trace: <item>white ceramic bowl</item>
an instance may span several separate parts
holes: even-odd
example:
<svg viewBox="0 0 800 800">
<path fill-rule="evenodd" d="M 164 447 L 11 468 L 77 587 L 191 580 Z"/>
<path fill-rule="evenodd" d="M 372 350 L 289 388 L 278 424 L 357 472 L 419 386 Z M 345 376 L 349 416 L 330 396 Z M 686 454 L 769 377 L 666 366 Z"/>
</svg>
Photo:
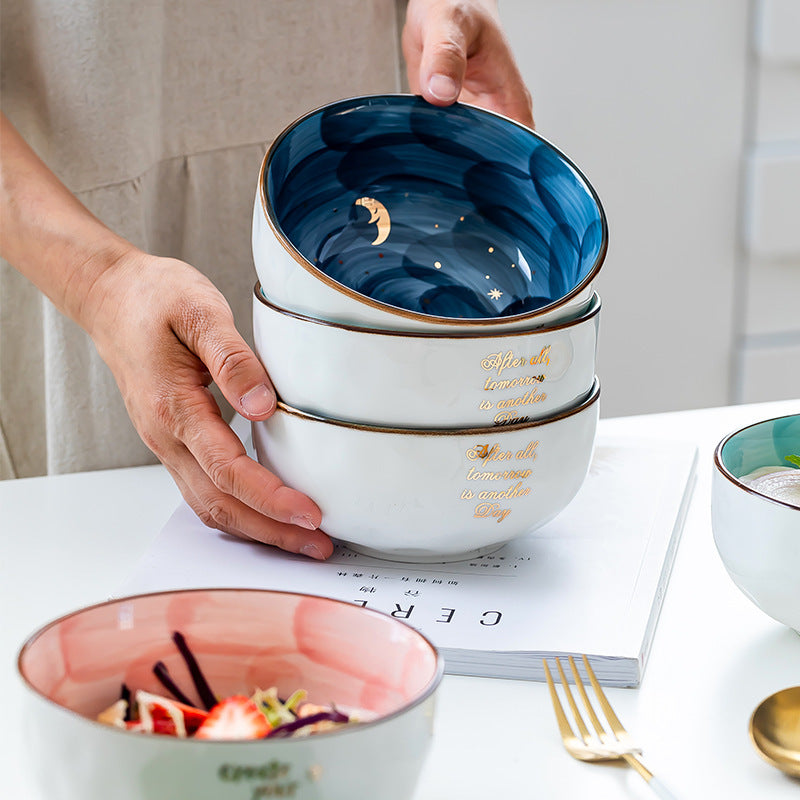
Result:
<svg viewBox="0 0 800 800">
<path fill-rule="evenodd" d="M 252 425 L 257 458 L 280 476 L 287 485 L 304 492 L 314 499 L 322 510 L 322 530 L 360 552 L 390 560 L 431 562 L 463 559 L 486 553 L 545 524 L 567 506 L 584 482 L 592 454 L 598 416 L 599 384 L 596 380 L 590 393 L 571 408 L 547 419 L 503 426 L 440 430 L 373 427 L 341 422 L 300 412 L 281 403 L 272 418 Z"/>
<path fill-rule="evenodd" d="M 443 663 L 431 643 L 402 621 L 354 604 L 305 595 L 254 590 L 210 589 L 170 592 L 118 599 L 74 612 L 39 629 L 23 646 L 17 663 L 27 692 L 26 725 L 28 765 L 39 781 L 42 797 L 58 800 L 251 800 L 257 798 L 409 800 L 431 743 L 435 693 L 443 672 Z M 118 699 L 121 685 L 165 695 L 151 668 L 161 659 L 182 690 L 193 692 L 190 675 L 170 636 L 176 628 L 184 637 L 215 694 L 224 696 L 277 686 L 280 697 L 304 687 L 316 703 L 361 708 L 378 715 L 372 722 L 303 738 L 217 741 L 130 732 L 95 721 L 95 715 Z"/>
<path fill-rule="evenodd" d="M 535 132 L 501 115 L 461 103 L 445 108 L 430 105 L 417 96 L 397 94 L 350 98 L 316 109 L 294 122 L 275 139 L 264 158 L 256 192 L 252 239 L 254 263 L 265 296 L 279 307 L 324 320 L 391 330 L 503 330 L 527 328 L 580 314 L 592 300 L 592 284 L 606 256 L 608 232 L 604 212 L 595 191 L 575 165 L 561 152 Z"/>
<path fill-rule="evenodd" d="M 423 333 L 382 331 L 326 322 L 283 310 L 266 300 L 256 285 L 253 310 L 253 331 L 256 353 L 267 368 L 278 395 L 289 406 L 318 415 L 351 422 L 400 427 L 435 428 L 485 426 L 547 417 L 574 403 L 591 389 L 595 373 L 600 300 L 596 294 L 589 309 L 573 320 L 525 331 L 501 333 Z"/>
<path fill-rule="evenodd" d="M 800 507 L 765 495 L 749 486 L 747 476 L 760 468 L 773 466 L 791 468 L 786 456 L 800 456 L 800 413 L 755 423 L 731 434 L 721 441 L 715 451 L 712 490 L 712 521 L 714 541 L 724 565 L 736 584 L 764 613 L 800 632 Z"/>
</svg>

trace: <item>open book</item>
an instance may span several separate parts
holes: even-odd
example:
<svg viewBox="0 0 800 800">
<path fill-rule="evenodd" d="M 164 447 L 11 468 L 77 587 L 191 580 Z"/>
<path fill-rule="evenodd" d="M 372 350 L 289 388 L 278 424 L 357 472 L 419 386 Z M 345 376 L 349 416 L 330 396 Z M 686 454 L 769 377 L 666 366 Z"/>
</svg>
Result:
<svg viewBox="0 0 800 800">
<path fill-rule="evenodd" d="M 125 594 L 198 587 L 242 587 L 275 589 L 329 596 L 363 605 L 396 616 L 424 633 L 442 653 L 447 673 L 491 677 L 544 680 L 542 657 L 586 653 L 600 681 L 606 685 L 637 686 L 643 674 L 694 483 L 697 455 L 694 443 L 604 438 L 601 421 L 590 471 L 578 495 L 558 517 L 540 529 L 488 555 L 466 561 L 437 564 L 405 564 L 370 558 L 338 545 L 330 561 L 318 562 L 206 529 L 185 503 L 178 507 L 122 589 Z"/>
</svg>

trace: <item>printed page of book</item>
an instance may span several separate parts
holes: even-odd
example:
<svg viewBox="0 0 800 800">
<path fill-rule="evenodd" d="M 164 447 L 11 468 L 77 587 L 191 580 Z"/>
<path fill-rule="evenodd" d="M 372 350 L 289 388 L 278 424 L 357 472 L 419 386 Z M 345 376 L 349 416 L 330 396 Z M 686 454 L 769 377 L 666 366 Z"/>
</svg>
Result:
<svg viewBox="0 0 800 800">
<path fill-rule="evenodd" d="M 407 564 L 366 557 L 338 544 L 331 559 L 321 563 L 207 529 L 184 503 L 179 506 L 121 591 L 121 595 L 180 588 L 243 587 L 293 591 L 329 596 L 370 607 L 400 618 L 427 635 L 445 656 L 446 671 L 482 675 L 500 675 L 541 679 L 541 653 L 585 653 L 593 655 L 610 683 L 635 685 L 653 632 L 688 500 L 696 463 L 694 443 L 609 439 L 599 433 L 587 480 L 571 504 L 552 522 L 490 554 L 472 560 L 437 564 Z"/>
</svg>

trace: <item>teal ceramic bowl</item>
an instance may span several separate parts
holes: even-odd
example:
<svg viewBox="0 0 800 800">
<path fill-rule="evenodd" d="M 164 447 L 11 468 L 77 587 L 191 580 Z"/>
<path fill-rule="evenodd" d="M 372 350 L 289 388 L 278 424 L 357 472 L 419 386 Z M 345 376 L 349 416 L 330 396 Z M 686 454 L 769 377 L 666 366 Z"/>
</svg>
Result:
<svg viewBox="0 0 800 800">
<path fill-rule="evenodd" d="M 724 565 L 736 585 L 766 614 L 800 632 L 800 501 L 794 500 L 790 485 L 800 480 L 800 467 L 793 467 L 793 457 L 800 456 L 800 413 L 757 422 L 730 434 L 720 442 L 715 451 L 711 508 L 714 541 Z M 778 476 L 779 480 L 763 481 L 764 476 Z"/>
</svg>

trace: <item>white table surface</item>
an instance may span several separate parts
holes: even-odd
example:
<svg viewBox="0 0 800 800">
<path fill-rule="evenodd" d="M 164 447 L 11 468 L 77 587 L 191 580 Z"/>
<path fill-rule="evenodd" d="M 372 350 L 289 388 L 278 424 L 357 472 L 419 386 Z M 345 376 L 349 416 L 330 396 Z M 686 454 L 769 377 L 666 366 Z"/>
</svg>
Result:
<svg viewBox="0 0 800 800">
<path fill-rule="evenodd" d="M 622 721 L 641 743 L 647 764 L 680 798 L 702 800 L 717 798 L 799 798 L 800 781 L 790 779 L 761 760 L 750 745 L 746 726 L 753 708 L 771 692 L 800 683 L 800 636 L 758 611 L 731 582 L 714 548 L 710 520 L 710 481 L 713 448 L 724 435 L 753 421 L 800 411 L 800 400 L 756 405 L 601 420 L 602 429 L 614 435 L 695 439 L 700 449 L 698 478 L 643 682 L 638 689 L 608 689 L 609 696 Z M 136 559 L 142 555 L 181 499 L 164 467 L 156 466 L 0 482 L 0 527 L 3 552 L 0 577 L 3 723 L 0 727 L 0 796 L 21 800 L 37 798 L 20 739 L 25 692 L 16 673 L 16 652 L 28 634 L 42 624 L 69 611 L 116 594 Z M 570 758 L 560 744 L 546 686 L 540 683 L 446 676 L 440 690 L 433 747 L 414 800 L 486 800 L 498 798 L 651 798 L 642 779 L 623 766 L 582 764 Z"/>
</svg>

